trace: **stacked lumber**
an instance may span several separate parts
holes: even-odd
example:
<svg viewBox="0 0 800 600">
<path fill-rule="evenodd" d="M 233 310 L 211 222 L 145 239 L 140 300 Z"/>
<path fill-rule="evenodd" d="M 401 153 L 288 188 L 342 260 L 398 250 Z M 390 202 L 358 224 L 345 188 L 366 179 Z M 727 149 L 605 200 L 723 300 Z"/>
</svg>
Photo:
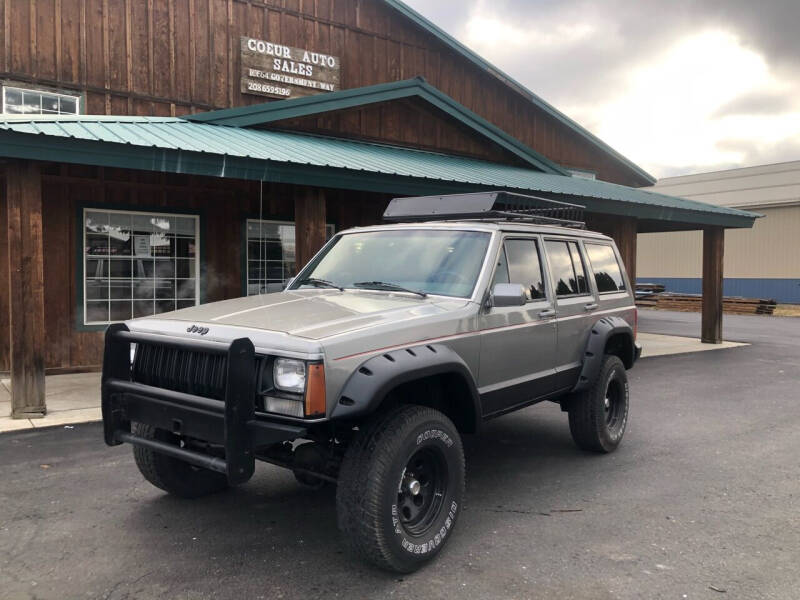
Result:
<svg viewBox="0 0 800 600">
<path fill-rule="evenodd" d="M 637 293 L 648 294 L 656 293 L 660 293 L 665 291 L 665 287 L 663 284 L 651 283 L 636 283 L 635 289 Z"/>
<path fill-rule="evenodd" d="M 663 310 L 670 310 L 684 312 L 700 312 L 702 308 L 702 296 L 698 294 L 684 294 L 661 292 L 642 297 L 637 297 L 636 302 L 637 306 L 653 308 Z M 723 297 L 723 312 L 729 314 L 735 314 L 750 315 L 755 314 L 772 315 L 776 306 L 776 300 L 772 299 L 746 298 L 740 297 Z"/>
</svg>

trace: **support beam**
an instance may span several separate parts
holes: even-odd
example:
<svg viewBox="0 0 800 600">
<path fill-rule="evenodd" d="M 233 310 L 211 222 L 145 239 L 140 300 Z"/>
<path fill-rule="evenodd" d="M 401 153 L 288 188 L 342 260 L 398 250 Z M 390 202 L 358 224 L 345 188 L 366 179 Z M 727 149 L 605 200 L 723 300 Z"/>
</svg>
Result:
<svg viewBox="0 0 800 600">
<path fill-rule="evenodd" d="M 636 218 L 624 217 L 615 218 L 616 226 L 611 234 L 617 245 L 632 286 L 636 285 L 636 267 L 638 226 Z"/>
<path fill-rule="evenodd" d="M 41 172 L 39 163 L 30 161 L 14 161 L 6 165 L 5 191 L 7 222 L 10 358 L 12 418 L 37 418 L 45 415 L 44 332 L 43 237 Z"/>
<path fill-rule="evenodd" d="M 296 255 L 296 267 L 298 271 L 309 262 L 314 255 L 324 244 L 326 240 L 326 206 L 325 197 L 322 191 L 316 188 L 300 188 L 295 201 Z"/>
<path fill-rule="evenodd" d="M 701 342 L 706 343 L 722 343 L 723 302 L 723 270 L 724 248 L 724 229 L 720 227 L 710 227 L 703 230 L 703 265 Z"/>
<path fill-rule="evenodd" d="M 10 372 L 10 351 L 9 347 L 10 339 L 8 322 L 9 312 L 8 270 L 9 264 L 8 258 L 7 221 L 7 209 L 5 175 L 5 169 L 0 166 L 0 204 L 0 375 Z"/>
</svg>

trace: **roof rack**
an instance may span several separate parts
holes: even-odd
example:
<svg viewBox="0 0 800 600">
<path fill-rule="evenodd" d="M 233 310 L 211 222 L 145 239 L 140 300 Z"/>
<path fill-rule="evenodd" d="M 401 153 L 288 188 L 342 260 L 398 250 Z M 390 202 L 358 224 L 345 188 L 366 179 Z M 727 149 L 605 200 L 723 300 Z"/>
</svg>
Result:
<svg viewBox="0 0 800 600">
<path fill-rule="evenodd" d="M 444 220 L 519 221 L 530 223 L 545 224 L 585 229 L 585 224 L 583 216 L 584 206 L 552 200 L 540 197 L 500 191 L 460 194 L 396 198 L 391 201 L 383 215 L 384 221 L 399 222 L 440 221 Z"/>
</svg>

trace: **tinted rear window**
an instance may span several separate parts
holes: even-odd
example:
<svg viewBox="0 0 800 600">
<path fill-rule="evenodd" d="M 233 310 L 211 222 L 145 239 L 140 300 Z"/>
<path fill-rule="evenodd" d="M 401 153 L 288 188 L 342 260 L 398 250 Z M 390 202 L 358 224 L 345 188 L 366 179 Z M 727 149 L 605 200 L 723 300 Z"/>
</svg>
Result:
<svg viewBox="0 0 800 600">
<path fill-rule="evenodd" d="M 612 247 L 604 244 L 585 243 L 585 247 L 593 270 L 597 287 L 599 293 L 621 291 L 625 291 L 625 285 L 620 266 Z"/>
<path fill-rule="evenodd" d="M 583 265 L 577 243 L 563 241 L 547 240 L 546 244 L 549 261 L 555 284 L 557 297 L 588 294 L 588 288 L 584 272 Z"/>
</svg>

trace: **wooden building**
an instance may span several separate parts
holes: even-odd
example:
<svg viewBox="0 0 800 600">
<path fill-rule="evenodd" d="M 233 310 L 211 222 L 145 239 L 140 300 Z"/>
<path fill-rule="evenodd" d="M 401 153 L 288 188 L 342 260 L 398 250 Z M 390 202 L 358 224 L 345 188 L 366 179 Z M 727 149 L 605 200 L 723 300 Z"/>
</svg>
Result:
<svg viewBox="0 0 800 600">
<path fill-rule="evenodd" d="M 577 202 L 586 205 L 590 226 L 613 235 L 635 280 L 636 233 L 650 231 L 703 230 L 705 239 L 704 288 L 708 300 L 704 315 L 703 340 L 720 341 L 723 228 L 752 226 L 754 214 L 640 191 L 655 180 L 583 128 L 397 0 L 0 0 L 0 81 L 3 114 L 0 124 L 0 332 L 0 371 L 11 371 L 15 417 L 44 413 L 44 373 L 97 368 L 102 358 L 102 331 L 111 322 L 274 288 L 305 263 L 333 231 L 378 221 L 388 199 L 395 195 L 504 188 Z"/>
</svg>

